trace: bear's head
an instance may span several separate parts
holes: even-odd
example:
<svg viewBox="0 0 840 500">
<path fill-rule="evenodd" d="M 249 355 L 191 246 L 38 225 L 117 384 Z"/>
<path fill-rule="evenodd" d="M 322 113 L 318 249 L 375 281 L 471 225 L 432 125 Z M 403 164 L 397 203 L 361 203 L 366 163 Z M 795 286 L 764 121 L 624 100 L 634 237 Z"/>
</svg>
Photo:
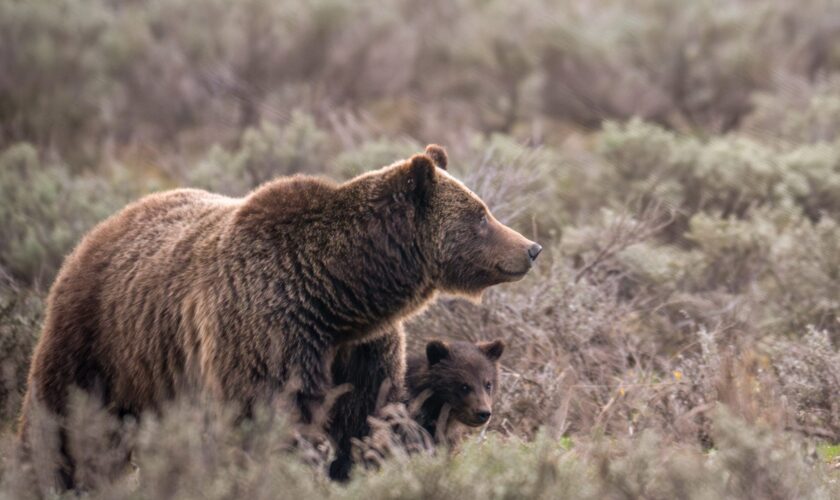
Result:
<svg viewBox="0 0 840 500">
<path fill-rule="evenodd" d="M 405 206 L 413 219 L 421 221 L 417 224 L 418 240 L 423 249 L 424 257 L 433 264 L 435 287 L 441 291 L 476 297 L 487 287 L 500 283 L 520 280 L 530 269 L 543 247 L 496 220 L 484 202 L 461 182 L 447 172 L 448 158 L 444 149 L 436 145 L 428 145 L 424 153 L 369 174 L 382 182 L 376 190 L 379 199 Z"/>
<path fill-rule="evenodd" d="M 505 346 L 502 340 L 474 343 L 459 341 L 446 342 L 434 339 L 426 345 L 426 356 L 428 365 L 427 380 L 433 397 L 450 406 L 450 417 L 467 426 L 475 427 L 487 424 L 492 412 L 492 405 L 498 382 L 498 361 L 504 350 Z"/>
</svg>

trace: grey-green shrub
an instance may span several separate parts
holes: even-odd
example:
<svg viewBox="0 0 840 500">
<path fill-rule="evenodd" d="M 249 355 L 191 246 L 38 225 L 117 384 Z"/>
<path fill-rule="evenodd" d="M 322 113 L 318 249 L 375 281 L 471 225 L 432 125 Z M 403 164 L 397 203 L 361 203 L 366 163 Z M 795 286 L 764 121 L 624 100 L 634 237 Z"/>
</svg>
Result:
<svg viewBox="0 0 840 500">
<path fill-rule="evenodd" d="M 288 123 L 281 127 L 264 121 L 259 128 L 249 128 L 243 134 L 238 148 L 229 150 L 216 146 L 210 152 L 197 166 L 186 173 L 186 181 L 188 185 L 231 195 L 242 195 L 259 185 L 274 178 L 300 173 L 305 174 L 316 174 L 324 172 L 326 168 L 325 150 L 326 136 L 325 132 L 318 128 L 311 116 L 301 112 L 295 112 Z"/>
<path fill-rule="evenodd" d="M 607 123 L 599 137 L 598 150 L 609 163 L 610 168 L 603 167 L 599 181 L 607 191 L 622 193 L 611 197 L 612 203 L 626 203 L 634 198 L 651 197 L 675 209 L 688 218 L 700 210 L 725 216 L 744 217 L 752 209 L 764 206 L 785 207 L 794 201 L 816 219 L 821 212 L 837 213 L 836 197 L 840 167 L 840 146 L 826 143 L 779 150 L 756 140 L 736 135 L 722 136 L 703 141 L 691 136 L 681 135 L 638 120 L 632 120 L 624 124 Z"/>
<path fill-rule="evenodd" d="M 785 231 L 775 238 L 770 247 L 771 271 L 767 284 L 768 297 L 775 310 L 768 308 L 768 316 L 776 318 L 780 330 L 792 335 L 801 335 L 810 325 L 820 330 L 828 330 L 835 342 L 840 341 L 840 254 L 837 250 L 840 243 L 840 224 L 833 218 L 825 217 L 816 223 L 801 217 L 793 217 Z"/>
<path fill-rule="evenodd" d="M 670 0 L 647 0 L 639 2 L 611 2 L 598 9 L 587 9 L 585 3 L 567 2 L 563 15 L 548 26 L 541 65 L 544 76 L 544 102 L 547 113 L 594 128 L 607 119 L 626 120 L 636 116 L 682 130 L 700 129 L 716 132 L 736 129 L 752 108 L 754 94 L 771 88 L 774 74 L 791 74 L 813 79 L 817 74 L 837 71 L 839 59 L 831 41 L 836 34 L 837 5 L 823 0 L 815 0 L 795 5 L 781 1 L 759 2 L 706 0 L 688 3 Z"/>
<path fill-rule="evenodd" d="M 25 389 L 29 366 L 30 354 L 38 337 L 42 319 L 43 301 L 41 295 L 31 290 L 22 288 L 7 276 L 3 275 L 0 268 L 0 431 L 6 431 L 14 427 Z"/>
<path fill-rule="evenodd" d="M 573 174 L 561 155 L 551 149 L 525 144 L 505 134 L 493 134 L 488 137 L 473 136 L 467 149 L 452 161 L 451 172 L 462 180 L 482 198 L 497 218 L 532 238 L 539 238 L 539 232 L 556 236 L 561 226 L 570 216 L 566 201 L 573 204 L 575 200 L 564 198 L 563 191 L 571 187 Z"/>
<path fill-rule="evenodd" d="M 92 141 L 97 147 L 106 131 L 99 99 L 112 89 L 114 82 L 105 77 L 106 66 L 100 52 L 100 44 L 114 18 L 101 0 L 57 1 L 34 0 L 25 2 L 7 1 L 0 3 L 0 30 L 3 34 L 3 42 L 0 46 L 0 83 L 0 149 L 19 141 L 29 141 L 39 147 L 58 150 L 78 159 L 98 154 L 97 148 L 88 148 Z"/>
<path fill-rule="evenodd" d="M 106 178 L 89 175 L 74 175 L 62 164 L 42 161 L 33 147 L 28 144 L 17 144 L 0 153 L 0 225 L 4 233 L 0 241 L 0 266 L 15 278 L 28 282 L 39 281 L 43 286 L 49 283 L 66 255 L 75 245 L 84 233 L 124 204 L 129 198 L 127 194 L 137 189 L 126 179 L 124 184 L 114 177 L 111 183 Z"/>
<path fill-rule="evenodd" d="M 759 93 L 754 96 L 755 108 L 746 119 L 741 129 L 745 132 L 764 139 L 792 144 L 829 142 L 834 142 L 840 134 L 840 78 L 833 74 L 829 77 L 812 80 L 801 78 L 781 79 L 772 90 Z"/>
<path fill-rule="evenodd" d="M 423 146 L 414 140 L 407 139 L 388 140 L 384 139 L 363 141 L 356 147 L 348 149 L 340 153 L 333 161 L 334 173 L 342 179 L 348 179 L 367 171 L 373 169 L 388 165 L 400 159 L 407 158 L 423 150 Z"/>
<path fill-rule="evenodd" d="M 836 218 L 840 217 L 840 162 L 840 142 L 808 145 L 802 145 L 780 156 L 779 161 L 785 180 L 784 186 L 786 193 L 798 203 L 812 220 L 818 220 L 824 215 Z"/>
<path fill-rule="evenodd" d="M 347 485 L 327 481 L 319 466 L 307 465 L 288 450 L 290 429 L 276 413 L 261 411 L 249 425 L 235 424 L 229 411 L 201 401 L 184 402 L 164 408 L 160 415 L 148 415 L 138 423 L 123 424 L 121 429 L 134 445 L 133 463 L 122 476 L 85 493 L 92 498 L 227 498 L 245 496 L 256 499 L 284 497 L 355 498 L 423 498 L 464 499 L 509 498 L 685 498 L 692 499 L 733 498 L 797 498 L 830 499 L 839 492 L 835 479 L 823 464 L 811 462 L 800 441 L 760 424 L 751 424 L 723 409 L 712 412 L 717 447 L 706 453 L 698 447 L 675 445 L 653 430 L 632 438 L 607 439 L 595 437 L 570 444 L 541 431 L 530 443 L 491 432 L 486 437 L 472 439 L 452 453 L 442 449 L 433 456 L 420 454 L 386 462 L 380 470 L 359 470 Z M 68 433 L 91 457 L 83 466 L 89 481 L 104 480 L 104 473 L 94 477 L 95 471 L 108 466 L 111 442 L 94 439 L 95 430 L 115 425 L 92 401 L 75 398 Z M 15 455 L 0 463 L 0 495 L 12 498 L 36 498 L 40 493 L 31 468 L 23 467 Z"/>
<path fill-rule="evenodd" d="M 797 338 L 771 337 L 764 340 L 761 347 L 762 351 L 772 359 L 772 369 L 780 382 L 780 390 L 786 399 L 791 419 L 802 429 L 811 429 L 828 439 L 840 429 L 840 410 L 836 403 L 836 388 L 840 381 L 840 374 L 835 367 L 840 360 L 840 354 L 828 331 L 809 326 Z"/>
</svg>

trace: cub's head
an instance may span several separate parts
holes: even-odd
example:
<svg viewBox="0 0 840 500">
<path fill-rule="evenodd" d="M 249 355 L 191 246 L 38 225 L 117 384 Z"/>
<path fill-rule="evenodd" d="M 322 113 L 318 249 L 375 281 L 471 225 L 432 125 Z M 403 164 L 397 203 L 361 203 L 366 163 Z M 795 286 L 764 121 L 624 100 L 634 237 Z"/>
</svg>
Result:
<svg viewBox="0 0 840 500">
<path fill-rule="evenodd" d="M 477 297 L 486 287 L 501 283 L 520 280 L 530 269 L 543 247 L 496 220 L 483 201 L 462 183 L 447 172 L 448 160 L 445 150 L 438 145 L 429 145 L 423 153 L 367 175 L 380 179 L 377 198 L 404 204 L 418 222 L 417 230 L 424 253 L 432 266 L 436 287 L 443 291 Z"/>
<path fill-rule="evenodd" d="M 492 405 L 498 382 L 498 361 L 504 350 L 505 345 L 502 340 L 474 343 L 460 341 L 446 342 L 435 340 L 427 343 L 426 354 L 428 366 L 427 378 L 433 397 L 440 399 L 451 407 L 451 417 L 468 426 L 477 427 L 487 423 L 492 413 Z"/>
</svg>

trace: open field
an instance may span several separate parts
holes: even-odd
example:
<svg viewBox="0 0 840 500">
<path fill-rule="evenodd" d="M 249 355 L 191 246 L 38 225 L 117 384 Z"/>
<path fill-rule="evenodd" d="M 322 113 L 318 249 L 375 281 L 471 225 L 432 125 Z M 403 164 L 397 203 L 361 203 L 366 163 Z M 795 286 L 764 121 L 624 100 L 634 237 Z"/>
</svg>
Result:
<svg viewBox="0 0 840 500">
<path fill-rule="evenodd" d="M 242 0 L 0 0 L 0 498 L 39 497 L 38 463 L 21 462 L 15 449 L 14 430 L 32 347 L 38 338 L 44 299 L 63 258 L 89 228 L 141 194 L 186 185 L 239 196 L 273 177 L 305 172 L 341 180 L 419 152 L 431 141 L 447 146 L 451 172 L 482 196 L 497 217 L 546 248 L 536 268 L 521 282 L 489 289 L 480 305 L 444 297 L 408 325 L 410 351 L 419 350 L 429 338 L 504 339 L 507 345 L 493 417 L 487 429 L 453 453 L 407 455 L 384 427 L 376 438 L 388 455 L 378 470 L 359 471 L 348 485 L 331 484 L 323 475 L 324 449 L 288 451 L 289 429 L 271 408 L 245 426 L 235 425 L 227 411 L 205 401 L 177 401 L 159 417 L 115 423 L 92 401 L 76 401 L 74 439 L 90 452 L 80 459 L 94 498 L 645 498 L 840 498 L 840 5 L 830 0 L 616 0 L 460 1 Z M 113 428 L 133 447 L 136 470 L 111 483 L 99 472 L 114 461 L 98 432 Z"/>
</svg>

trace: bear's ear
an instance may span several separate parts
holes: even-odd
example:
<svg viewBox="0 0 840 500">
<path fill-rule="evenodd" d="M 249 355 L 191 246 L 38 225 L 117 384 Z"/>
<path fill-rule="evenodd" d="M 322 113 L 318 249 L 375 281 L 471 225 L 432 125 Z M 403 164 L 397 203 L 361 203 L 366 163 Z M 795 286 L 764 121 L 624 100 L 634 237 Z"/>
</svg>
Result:
<svg viewBox="0 0 840 500">
<path fill-rule="evenodd" d="M 429 156 L 433 161 L 436 167 L 446 170 L 448 163 L 448 157 L 446 152 L 444 148 L 436 144 L 428 144 L 425 150 L 425 154 Z"/>
<path fill-rule="evenodd" d="M 422 205 L 427 201 L 436 181 L 436 170 L 431 158 L 424 154 L 417 154 L 399 166 L 390 181 L 388 189 L 393 197 L 398 200 L 412 200 L 418 205 Z"/>
<path fill-rule="evenodd" d="M 499 339 L 487 342 L 479 342 L 477 346 L 485 355 L 490 361 L 496 361 L 500 358 L 504 351 L 505 345 L 503 341 Z"/>
<path fill-rule="evenodd" d="M 429 366 L 435 365 L 442 360 L 449 357 L 449 349 L 445 342 L 438 340 L 433 340 L 428 343 L 426 347 L 426 353 Z"/>
</svg>

